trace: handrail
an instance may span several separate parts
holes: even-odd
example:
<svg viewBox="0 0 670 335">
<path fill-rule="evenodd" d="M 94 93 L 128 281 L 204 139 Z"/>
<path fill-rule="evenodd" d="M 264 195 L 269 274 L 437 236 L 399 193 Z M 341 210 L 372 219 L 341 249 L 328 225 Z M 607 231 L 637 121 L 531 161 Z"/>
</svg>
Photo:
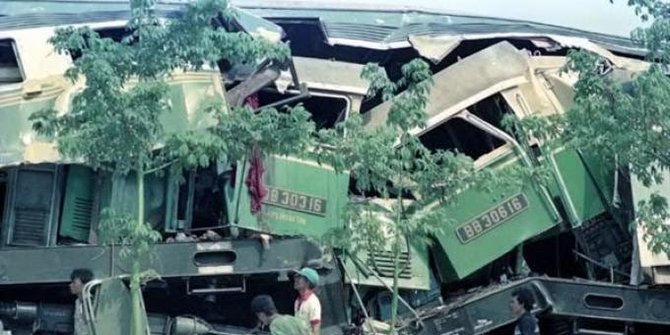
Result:
<svg viewBox="0 0 670 335">
<path fill-rule="evenodd" d="M 84 314 L 87 321 L 87 325 L 92 335 L 97 335 L 97 332 L 94 326 L 96 318 L 95 312 L 93 304 L 93 289 L 101 285 L 105 282 L 116 279 L 120 279 L 122 280 L 130 277 L 130 275 L 121 275 L 99 279 L 94 279 L 85 284 L 82 291 L 82 305 Z M 144 301 L 142 295 L 140 295 L 140 301 L 141 307 L 144 311 Z M 146 333 L 147 335 L 151 334 L 150 329 L 148 323 L 146 326 Z"/>
<path fill-rule="evenodd" d="M 529 167 L 533 167 L 534 165 L 526 152 L 520 144 L 513 137 L 501 130 L 471 113 L 467 110 L 464 110 L 455 116 L 465 120 L 474 126 L 492 135 L 497 137 L 505 142 L 509 143 L 517 150 L 515 150 L 525 164 Z M 542 196 L 540 197 L 545 206 L 550 210 L 554 220 L 560 220 L 560 215 L 551 200 L 548 190 L 542 185 L 535 185 L 540 192 Z"/>
</svg>

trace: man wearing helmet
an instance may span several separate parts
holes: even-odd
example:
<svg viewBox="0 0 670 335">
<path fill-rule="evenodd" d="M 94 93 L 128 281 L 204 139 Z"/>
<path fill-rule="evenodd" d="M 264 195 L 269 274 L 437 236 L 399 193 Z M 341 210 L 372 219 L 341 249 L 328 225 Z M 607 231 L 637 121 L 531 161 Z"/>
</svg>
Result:
<svg viewBox="0 0 670 335">
<path fill-rule="evenodd" d="M 301 318 L 309 323 L 311 330 L 311 335 L 319 335 L 321 322 L 321 305 L 319 300 L 314 291 L 318 285 L 319 281 L 319 276 L 315 269 L 306 267 L 296 272 L 294 279 L 294 289 L 298 291 L 299 295 L 294 304 L 295 316 Z"/>
</svg>

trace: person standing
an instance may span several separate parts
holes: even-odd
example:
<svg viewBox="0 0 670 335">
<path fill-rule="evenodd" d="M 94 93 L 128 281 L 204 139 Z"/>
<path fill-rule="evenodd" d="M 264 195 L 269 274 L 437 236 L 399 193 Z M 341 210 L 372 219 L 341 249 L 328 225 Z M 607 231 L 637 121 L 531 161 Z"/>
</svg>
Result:
<svg viewBox="0 0 670 335">
<path fill-rule="evenodd" d="M 294 279 L 294 288 L 299 294 L 294 304 L 295 316 L 300 318 L 309 323 L 311 330 L 310 335 L 319 335 L 321 324 L 321 305 L 319 300 L 315 293 L 315 290 L 319 282 L 319 276 L 316 270 L 306 267 L 296 272 Z"/>
<path fill-rule="evenodd" d="M 523 287 L 512 292 L 512 297 L 510 303 L 510 308 L 512 312 L 517 318 L 514 335 L 540 335 L 538 324 L 536 319 L 531 313 L 532 308 L 534 303 L 534 299 L 531 291 Z"/>
<path fill-rule="evenodd" d="M 88 322 L 84 314 L 83 307 L 83 289 L 86 283 L 87 283 L 93 279 L 93 274 L 91 270 L 87 269 L 74 269 L 70 275 L 71 281 L 69 285 L 70 292 L 77 297 L 75 301 L 74 318 L 74 335 L 89 335 L 90 333 Z"/>
<path fill-rule="evenodd" d="M 309 335 L 310 333 L 307 323 L 297 317 L 289 315 L 282 315 L 278 314 L 277 309 L 272 298 L 268 295 L 257 295 L 251 302 L 251 310 L 257 317 L 261 323 L 268 326 L 272 335 Z"/>
</svg>

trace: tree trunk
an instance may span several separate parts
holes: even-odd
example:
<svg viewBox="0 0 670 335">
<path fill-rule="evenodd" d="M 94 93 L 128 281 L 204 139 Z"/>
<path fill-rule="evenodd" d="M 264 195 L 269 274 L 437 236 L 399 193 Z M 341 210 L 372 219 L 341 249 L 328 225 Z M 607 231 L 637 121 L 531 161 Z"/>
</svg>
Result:
<svg viewBox="0 0 670 335">
<path fill-rule="evenodd" d="M 393 242 L 393 265 L 394 273 L 392 291 L 391 320 L 391 325 L 390 334 L 395 335 L 396 333 L 396 322 L 398 310 L 399 294 L 399 283 L 400 261 L 400 239 L 397 232 Z"/>
<path fill-rule="evenodd" d="M 132 312 L 131 327 L 131 335 L 142 335 L 144 334 L 142 318 L 142 312 L 140 294 L 141 294 L 140 285 L 140 265 L 138 260 L 134 259 L 133 261 L 130 287 L 131 291 L 131 308 Z"/>
<path fill-rule="evenodd" d="M 402 192 L 398 192 L 397 200 L 398 202 L 398 206 L 396 216 L 394 234 L 392 243 L 393 257 L 393 280 L 392 295 L 391 318 L 391 324 L 390 335 L 396 335 L 396 322 L 398 310 L 399 294 L 399 284 L 400 262 L 400 240 L 401 234 L 399 228 L 401 222 L 403 206 L 402 205 Z"/>
<path fill-rule="evenodd" d="M 132 261 L 132 269 L 130 286 L 131 294 L 131 308 L 132 312 L 131 325 L 131 335 L 140 335 L 144 334 L 142 318 L 141 294 L 140 281 L 140 263 L 138 258 L 134 257 Z M 138 211 L 137 224 L 144 224 L 144 171 L 140 170 L 136 171 Z"/>
</svg>

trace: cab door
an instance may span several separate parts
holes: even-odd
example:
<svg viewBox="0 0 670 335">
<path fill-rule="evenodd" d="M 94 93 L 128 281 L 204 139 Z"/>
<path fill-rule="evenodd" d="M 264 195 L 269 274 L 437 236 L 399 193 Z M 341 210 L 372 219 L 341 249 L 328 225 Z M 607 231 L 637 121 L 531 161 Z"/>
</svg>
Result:
<svg viewBox="0 0 670 335">
<path fill-rule="evenodd" d="M 447 282 L 464 278 L 482 268 L 528 240 L 545 232 L 557 225 L 560 220 L 558 213 L 544 187 L 531 178 L 518 174 L 522 179 L 515 183 L 495 185 L 493 191 L 486 191 L 477 187 L 466 189 L 457 194 L 453 203 L 447 205 L 446 210 L 452 220 L 442 223 L 444 227 L 441 233 L 436 234 L 437 247 L 435 253 L 438 267 L 442 276 Z M 419 136 L 426 146 L 446 150 L 456 150 L 474 159 L 476 169 L 493 169 L 494 173 L 516 175 L 513 170 L 528 168 L 532 164 L 519 144 L 509 135 L 466 110 L 444 119 L 438 126 Z"/>
</svg>

